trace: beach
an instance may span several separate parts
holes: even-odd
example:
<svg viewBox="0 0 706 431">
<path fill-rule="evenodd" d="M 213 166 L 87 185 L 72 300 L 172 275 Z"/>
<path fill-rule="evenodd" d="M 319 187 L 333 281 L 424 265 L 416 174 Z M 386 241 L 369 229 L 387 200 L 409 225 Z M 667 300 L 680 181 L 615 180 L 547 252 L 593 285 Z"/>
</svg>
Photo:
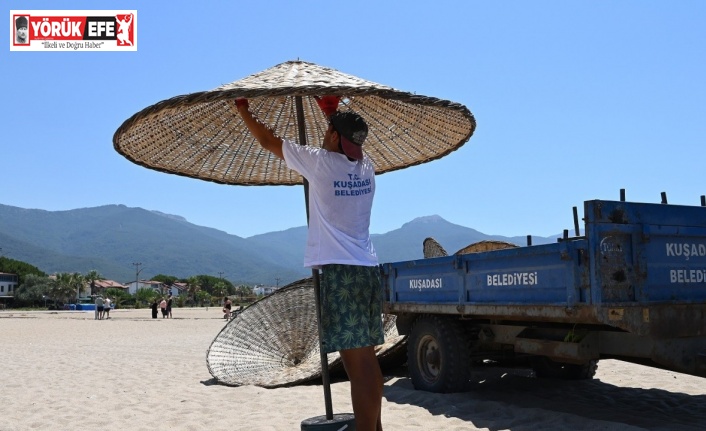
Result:
<svg viewBox="0 0 706 431">
<path fill-rule="evenodd" d="M 173 309 L 173 319 L 152 319 L 150 309 L 112 310 L 110 319 L 95 321 L 93 312 L 1 310 L 0 316 L 0 431 L 49 430 L 299 430 L 303 420 L 325 414 L 321 380 L 272 390 L 251 386 L 232 387 L 216 383 L 206 365 L 206 351 L 224 324 L 220 307 Z M 703 430 L 706 426 L 706 379 L 615 360 L 601 360 L 595 379 L 586 381 L 556 381 L 535 378 L 529 369 L 484 368 L 475 373 L 473 391 L 453 394 L 435 394 L 414 390 L 403 366 L 384 370 L 385 382 L 382 415 L 384 430 L 507 430 L 518 431 L 541 430 Z M 343 378 L 333 375 L 331 385 L 334 413 L 350 413 L 349 385 Z"/>
</svg>

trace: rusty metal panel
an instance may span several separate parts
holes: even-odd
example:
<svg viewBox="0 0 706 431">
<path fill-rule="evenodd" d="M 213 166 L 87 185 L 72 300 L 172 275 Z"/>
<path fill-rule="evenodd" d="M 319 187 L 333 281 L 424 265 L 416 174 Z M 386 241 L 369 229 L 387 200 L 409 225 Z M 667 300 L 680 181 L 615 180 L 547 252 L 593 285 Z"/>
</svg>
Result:
<svg viewBox="0 0 706 431">
<path fill-rule="evenodd" d="M 462 318 L 475 319 L 480 319 L 533 322 L 545 322 L 574 324 L 578 323 L 585 324 L 602 324 L 602 319 L 597 314 L 597 308 L 590 306 L 574 306 L 570 307 L 557 305 L 502 305 L 482 304 L 478 305 L 466 304 L 462 305 L 446 304 L 435 304 L 403 303 L 399 302 L 393 303 L 387 302 L 385 306 L 385 312 L 395 314 L 405 313 L 416 314 L 444 314 L 457 315 Z"/>
<path fill-rule="evenodd" d="M 706 207 L 700 207 L 604 201 L 587 201 L 585 205 L 586 228 L 591 269 L 591 294 L 595 303 L 625 303 L 636 302 L 635 306 L 666 302 L 679 303 L 686 302 L 701 303 L 706 302 Z"/>
<path fill-rule="evenodd" d="M 591 261 L 594 280 L 592 286 L 600 288 L 592 290 L 594 303 L 635 301 L 635 289 L 638 281 L 635 272 L 635 260 L 632 241 L 634 229 L 623 226 L 597 226 L 590 232 L 591 252 L 593 257 Z"/>
<path fill-rule="evenodd" d="M 584 217 L 587 224 L 628 224 L 651 225 L 661 225 L 706 227 L 706 207 L 627 202 L 599 200 L 593 200 L 584 202 Z"/>
<path fill-rule="evenodd" d="M 670 337 L 685 337 L 706 335 L 706 303 L 698 304 L 656 304 L 640 306 L 628 306 L 624 307 L 614 306 L 606 307 L 598 310 L 599 317 L 602 322 L 611 326 L 639 335 L 646 335 L 663 338 Z"/>
<path fill-rule="evenodd" d="M 702 377 L 706 377 L 706 336 L 702 337 L 661 339 L 656 341 L 652 359 L 657 363 L 670 369 L 681 372 Z"/>
<path fill-rule="evenodd" d="M 543 339 L 517 338 L 514 345 L 516 352 L 524 353 L 541 356 L 545 356 L 557 361 L 571 363 L 585 363 L 590 360 L 599 358 L 598 341 L 598 337 L 596 333 L 592 333 L 579 342 L 568 342 Z"/>
</svg>

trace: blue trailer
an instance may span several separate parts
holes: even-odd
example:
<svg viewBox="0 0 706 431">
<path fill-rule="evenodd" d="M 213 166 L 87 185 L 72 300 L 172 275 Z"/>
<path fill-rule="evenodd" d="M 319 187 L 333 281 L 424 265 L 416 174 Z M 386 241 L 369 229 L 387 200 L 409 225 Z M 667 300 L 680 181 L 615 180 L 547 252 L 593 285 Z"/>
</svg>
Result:
<svg viewBox="0 0 706 431">
<path fill-rule="evenodd" d="M 573 379 L 593 378 L 599 359 L 615 358 L 706 377 L 706 209 L 702 206 L 686 206 L 594 200 L 584 202 L 584 236 L 570 237 L 566 234 L 556 243 L 382 264 L 383 283 L 386 291 L 385 313 L 397 315 L 398 332 L 408 335 L 407 354 L 409 373 L 415 388 L 435 392 L 452 392 L 468 390 L 474 365 L 491 361 L 523 361 L 531 366 L 538 377 Z"/>
</svg>

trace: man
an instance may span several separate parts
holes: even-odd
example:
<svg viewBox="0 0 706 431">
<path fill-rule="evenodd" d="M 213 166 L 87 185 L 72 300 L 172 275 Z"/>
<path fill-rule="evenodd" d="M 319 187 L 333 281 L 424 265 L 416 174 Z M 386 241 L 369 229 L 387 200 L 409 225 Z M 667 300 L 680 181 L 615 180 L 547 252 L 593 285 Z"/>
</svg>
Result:
<svg viewBox="0 0 706 431">
<path fill-rule="evenodd" d="M 223 309 L 224 317 L 226 320 L 230 320 L 231 316 L 232 302 L 228 296 L 224 297 L 224 304 Z"/>
<path fill-rule="evenodd" d="M 380 415 L 383 386 L 383 378 L 373 347 L 384 342 L 382 319 L 382 292 L 377 257 L 369 236 L 370 217 L 375 187 L 374 166 L 361 150 L 369 127 L 358 114 L 351 112 L 336 112 L 339 97 L 327 96 L 317 100 L 322 110 L 329 118 L 329 125 L 320 148 L 305 146 L 280 138 L 253 116 L 245 99 L 235 99 L 233 109 L 239 113 L 247 127 L 263 148 L 284 160 L 288 167 L 297 171 L 309 181 L 309 224 L 304 266 L 322 270 L 321 281 L 322 344 L 325 352 L 339 351 L 351 385 L 351 395 L 357 431 L 382 431 Z"/>
<path fill-rule="evenodd" d="M 158 317 L 158 307 L 157 298 L 154 298 L 152 303 L 151 306 L 151 314 L 153 319 L 157 319 Z"/>
<path fill-rule="evenodd" d="M 24 16 L 19 16 L 15 21 L 16 30 L 15 35 L 15 44 L 29 44 L 28 35 L 28 19 Z"/>
<path fill-rule="evenodd" d="M 171 294 L 169 294 L 167 301 L 166 308 L 167 312 L 167 316 L 168 318 L 172 318 L 172 308 L 173 298 Z"/>
<path fill-rule="evenodd" d="M 101 295 L 97 295 L 95 301 L 95 309 L 96 307 L 95 315 L 97 320 L 102 320 L 103 316 L 104 308 L 104 303 L 103 299 Z"/>
<path fill-rule="evenodd" d="M 166 318 L 167 318 L 167 302 L 163 296 L 160 300 L 160 306 L 161 312 L 163 319 Z"/>
<path fill-rule="evenodd" d="M 106 297 L 104 301 L 104 310 L 103 314 L 106 319 L 110 319 L 109 314 L 111 310 L 111 306 L 112 302 L 110 298 L 108 297 Z"/>
</svg>

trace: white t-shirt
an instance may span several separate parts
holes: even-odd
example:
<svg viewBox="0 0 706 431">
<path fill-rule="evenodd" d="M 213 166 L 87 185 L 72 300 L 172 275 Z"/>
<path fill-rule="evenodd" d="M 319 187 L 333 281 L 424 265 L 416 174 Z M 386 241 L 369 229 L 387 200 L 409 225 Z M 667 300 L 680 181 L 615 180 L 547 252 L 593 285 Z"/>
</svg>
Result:
<svg viewBox="0 0 706 431">
<path fill-rule="evenodd" d="M 370 239 L 369 228 L 372 205 L 375 191 L 375 179 L 374 168 L 367 156 L 361 161 L 350 161 L 345 155 L 310 146 L 303 146 L 291 141 L 285 140 L 283 146 L 283 154 L 288 167 L 298 172 L 309 181 L 309 224 L 304 266 L 316 268 L 327 264 L 341 264 L 365 266 L 374 266 L 378 263 L 376 253 Z"/>
</svg>

